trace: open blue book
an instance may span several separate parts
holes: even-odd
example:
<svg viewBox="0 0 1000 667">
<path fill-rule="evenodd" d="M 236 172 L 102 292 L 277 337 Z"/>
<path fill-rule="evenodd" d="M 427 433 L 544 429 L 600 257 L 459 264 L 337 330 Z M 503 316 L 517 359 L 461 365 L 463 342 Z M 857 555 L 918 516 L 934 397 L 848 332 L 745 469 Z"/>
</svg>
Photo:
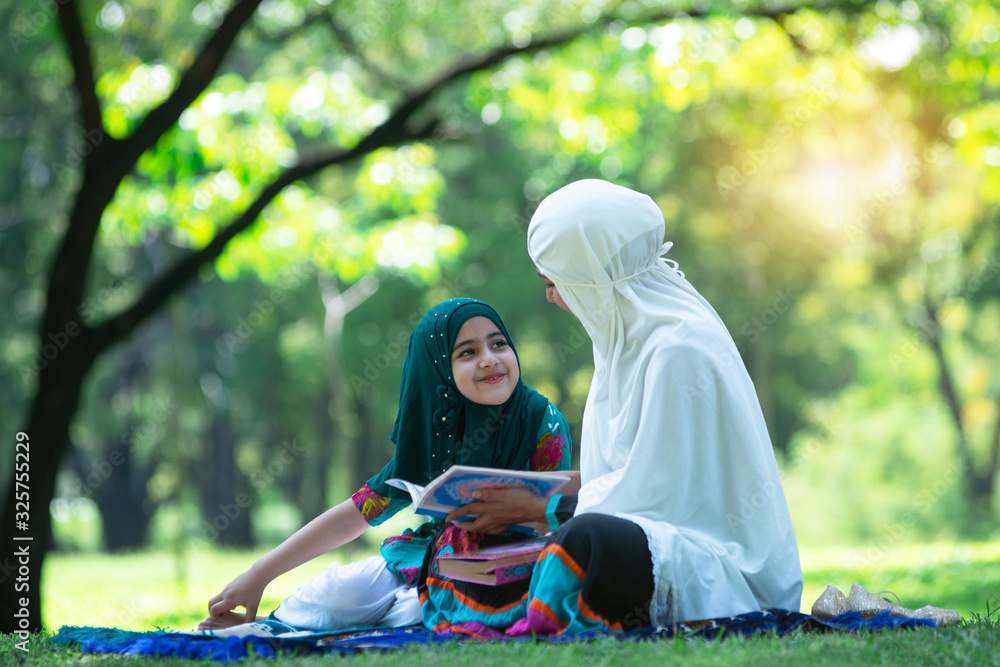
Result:
<svg viewBox="0 0 1000 667">
<path fill-rule="evenodd" d="M 387 484 L 407 491 L 411 496 L 416 513 L 443 518 L 454 509 L 474 502 L 473 493 L 482 487 L 507 486 L 522 486 L 543 497 L 551 496 L 568 481 L 569 477 L 559 471 L 522 471 L 470 466 L 454 465 L 425 486 L 397 478 L 386 480 Z M 509 530 L 523 533 L 548 532 L 547 524 L 514 524 Z M 472 521 L 475 517 L 464 517 L 460 520 Z"/>
</svg>

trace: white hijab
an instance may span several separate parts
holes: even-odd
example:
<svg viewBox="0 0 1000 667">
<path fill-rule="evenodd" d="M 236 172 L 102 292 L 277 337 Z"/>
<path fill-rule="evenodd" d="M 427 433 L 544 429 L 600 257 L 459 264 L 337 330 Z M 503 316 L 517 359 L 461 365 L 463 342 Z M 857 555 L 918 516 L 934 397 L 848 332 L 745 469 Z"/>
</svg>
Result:
<svg viewBox="0 0 1000 667">
<path fill-rule="evenodd" d="M 673 244 L 663 242 L 665 221 L 650 197 L 604 181 L 587 179 L 573 183 L 546 197 L 533 216 L 528 229 L 528 251 L 539 272 L 553 283 L 568 307 L 580 320 L 593 342 L 595 371 L 585 407 L 581 439 L 581 488 L 577 513 L 596 512 L 624 517 L 639 524 L 648 536 L 657 588 L 651 611 L 654 623 L 663 626 L 679 621 L 713 618 L 771 608 L 799 610 L 802 581 L 796 542 L 769 437 L 754 388 L 733 341 L 715 310 L 686 280 L 674 261 L 660 258 Z"/>
</svg>

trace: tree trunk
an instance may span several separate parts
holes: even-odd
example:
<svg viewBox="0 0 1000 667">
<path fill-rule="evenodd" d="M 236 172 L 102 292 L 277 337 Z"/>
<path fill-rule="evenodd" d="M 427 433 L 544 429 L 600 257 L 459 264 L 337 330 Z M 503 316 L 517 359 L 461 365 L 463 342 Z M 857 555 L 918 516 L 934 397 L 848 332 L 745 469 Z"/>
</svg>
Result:
<svg viewBox="0 0 1000 667">
<path fill-rule="evenodd" d="M 27 503 L 23 504 L 25 489 L 12 482 L 8 488 L 0 532 L 0 633 L 10 633 L 20 630 L 35 632 L 43 629 L 40 588 L 42 563 L 51 543 L 51 519 L 48 505 L 54 494 L 56 479 L 67 443 L 70 422 L 79 402 L 83 379 L 93 362 L 93 357 L 83 344 L 71 342 L 40 371 L 37 391 L 25 430 L 27 447 L 20 447 L 15 451 L 28 453 Z"/>
<path fill-rule="evenodd" d="M 320 437 L 313 451 L 308 454 L 308 462 L 302 462 L 303 476 L 302 491 L 299 498 L 299 504 L 303 513 L 303 522 L 307 522 L 327 510 L 330 506 L 328 483 L 328 476 L 331 462 L 337 449 L 336 434 L 338 430 L 334 419 L 330 414 L 333 395 L 328 385 L 323 385 L 318 406 L 318 415 L 320 422 L 318 431 Z"/>
<path fill-rule="evenodd" d="M 991 520 L 994 513 L 992 502 L 995 490 L 995 475 L 989 471 L 967 470 L 964 478 L 967 500 L 970 506 L 969 529 L 971 533 L 977 532 L 985 522 L 995 526 L 995 521 Z"/>
<path fill-rule="evenodd" d="M 68 439 L 69 427 L 79 403 L 84 380 L 97 357 L 110 344 L 97 340 L 91 328 L 82 323 L 79 310 L 101 215 L 111 199 L 123 174 L 103 162 L 103 146 L 97 145 L 87 160 L 80 189 L 77 193 L 64 235 L 49 271 L 45 310 L 39 331 L 39 350 L 30 369 L 22 367 L 19 372 L 30 377 L 37 370 L 37 387 L 25 430 L 28 444 L 28 507 L 19 506 L 18 494 L 26 491 L 17 487 L 14 475 L 5 500 L 0 534 L 0 634 L 23 630 L 40 631 L 43 627 L 40 600 L 42 562 L 50 546 L 51 534 L 50 502 L 54 496 L 56 480 Z M 23 608 L 28 609 L 28 621 L 16 616 Z"/>
<path fill-rule="evenodd" d="M 748 371 L 751 376 L 764 419 L 769 431 L 772 446 L 783 454 L 787 454 L 787 440 L 777 437 L 776 423 L 777 419 L 773 392 L 771 355 L 768 346 L 759 341 L 750 345 L 751 364 Z"/>
<path fill-rule="evenodd" d="M 957 454 L 964 472 L 963 479 L 966 500 L 970 509 L 969 528 L 975 530 L 978 523 L 986 519 L 991 515 L 996 473 L 994 468 L 996 457 L 991 452 L 991 462 L 986 471 L 979 471 L 972 454 L 964 417 L 965 406 L 962 401 L 952 368 L 945 354 L 941 340 L 942 327 L 939 316 L 939 304 L 933 301 L 929 294 L 925 293 L 924 303 L 928 316 L 928 323 L 922 331 L 922 337 L 933 354 L 938 369 L 938 386 L 956 431 L 956 444 Z M 1000 422 L 996 432 L 1000 436 Z"/>
<path fill-rule="evenodd" d="M 343 292 L 339 290 L 336 280 L 320 281 L 321 294 L 325 310 L 324 325 L 324 337 L 327 361 L 327 379 L 329 391 L 329 406 L 328 411 L 331 415 L 333 434 L 343 433 L 343 429 L 337 427 L 345 412 L 343 408 L 348 400 L 346 392 L 347 384 L 340 361 L 344 324 L 346 315 L 374 294 L 379 287 L 379 279 L 369 274 Z M 357 417 L 360 421 L 360 436 L 355 444 L 355 462 L 369 452 L 365 442 L 366 429 L 370 430 L 370 424 L 366 423 L 359 410 Z M 361 482 L 355 483 L 358 478 L 356 466 L 346 468 L 356 474 L 348 475 L 348 493 L 352 493 L 360 486 Z M 341 453 L 346 455 L 347 447 L 340 447 Z M 371 475 L 360 478 L 364 481 Z"/>
<path fill-rule="evenodd" d="M 87 489 L 93 489 L 93 496 L 101 516 L 104 548 L 108 551 L 117 552 L 138 548 L 145 544 L 152 513 L 146 487 L 152 475 L 152 466 L 137 464 L 134 454 L 135 440 L 124 436 L 120 441 L 110 441 L 99 454 L 100 460 L 90 465 L 80 473 Z M 137 348 L 127 355 L 119 375 L 119 381 L 116 386 L 106 387 L 102 393 L 105 404 L 110 404 L 116 391 L 120 389 L 135 390 L 148 373 Z M 137 434 L 139 425 L 134 420 L 129 425 L 128 434 Z"/>
<path fill-rule="evenodd" d="M 228 420 L 228 411 L 216 406 L 207 442 L 209 459 L 206 463 L 206 473 L 202 478 L 202 503 L 205 522 L 215 530 L 210 533 L 218 544 L 230 547 L 251 547 L 253 543 L 250 518 L 250 512 L 255 499 L 245 490 L 240 490 L 241 477 L 236 465 L 234 439 Z"/>
<path fill-rule="evenodd" d="M 377 445 L 370 407 L 370 387 L 360 387 L 354 396 L 355 412 L 359 425 L 357 438 L 355 444 L 350 476 L 348 481 L 349 487 L 348 493 L 352 493 L 373 476 L 380 471 L 379 461 L 382 457 L 381 447 Z"/>
<path fill-rule="evenodd" d="M 151 503 L 146 492 L 146 485 L 151 477 L 152 468 L 148 466 L 137 468 L 130 448 L 122 448 L 113 443 L 106 447 L 96 459 L 69 441 L 63 463 L 79 478 L 83 495 L 94 501 L 101 516 L 103 544 L 106 551 L 119 552 L 144 546 L 152 514 Z M 54 541 L 52 548 L 59 549 L 61 545 Z"/>
<path fill-rule="evenodd" d="M 101 462 L 113 467 L 113 473 L 106 478 L 95 497 L 102 519 L 102 532 L 105 550 L 112 552 L 119 552 L 144 546 L 151 518 L 148 505 L 147 483 L 151 476 L 148 467 L 136 466 L 131 447 L 117 448 L 111 447 L 109 457 Z"/>
</svg>

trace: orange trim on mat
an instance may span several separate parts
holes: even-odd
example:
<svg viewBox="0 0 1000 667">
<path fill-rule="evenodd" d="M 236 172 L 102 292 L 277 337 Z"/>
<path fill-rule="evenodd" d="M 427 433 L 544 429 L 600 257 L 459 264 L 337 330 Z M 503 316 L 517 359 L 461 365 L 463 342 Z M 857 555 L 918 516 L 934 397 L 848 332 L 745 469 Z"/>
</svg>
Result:
<svg viewBox="0 0 1000 667">
<path fill-rule="evenodd" d="M 430 576 L 426 579 L 428 587 L 432 586 L 449 592 L 462 604 L 473 611 L 492 614 L 507 611 L 516 607 L 526 598 L 527 592 L 521 598 L 502 607 L 490 607 L 474 600 L 468 596 L 457 591 L 451 581 Z"/>
<path fill-rule="evenodd" d="M 578 579 L 583 580 L 585 576 L 585 572 L 567 552 L 560 546 L 556 544 L 550 544 L 544 548 L 539 557 L 537 562 L 541 562 L 548 554 L 555 555 Z"/>
</svg>

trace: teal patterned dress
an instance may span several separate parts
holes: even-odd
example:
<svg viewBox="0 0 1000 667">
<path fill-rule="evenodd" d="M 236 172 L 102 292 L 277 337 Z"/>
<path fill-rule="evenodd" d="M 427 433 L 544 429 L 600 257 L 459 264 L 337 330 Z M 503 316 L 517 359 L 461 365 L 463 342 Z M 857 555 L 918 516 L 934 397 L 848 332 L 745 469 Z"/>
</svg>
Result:
<svg viewBox="0 0 1000 667">
<path fill-rule="evenodd" d="M 525 534 L 512 533 L 496 536 L 468 531 L 434 518 L 415 529 L 408 529 L 401 535 L 388 538 L 381 544 L 381 552 L 389 569 L 405 584 L 419 587 L 424 623 L 435 632 L 456 632 L 479 635 L 488 628 L 497 629 L 505 628 L 526 615 L 528 579 L 497 586 L 489 586 L 453 580 L 438 573 L 435 564 L 437 555 L 485 547 L 523 539 Z M 526 469 L 540 471 L 569 470 L 571 462 L 571 439 L 568 424 L 556 407 L 549 403 L 537 431 L 537 440 Z M 366 484 L 351 497 L 365 520 L 372 526 L 377 526 L 410 504 L 410 500 L 379 495 Z M 421 578 L 421 571 L 426 559 L 427 565 Z"/>
</svg>

